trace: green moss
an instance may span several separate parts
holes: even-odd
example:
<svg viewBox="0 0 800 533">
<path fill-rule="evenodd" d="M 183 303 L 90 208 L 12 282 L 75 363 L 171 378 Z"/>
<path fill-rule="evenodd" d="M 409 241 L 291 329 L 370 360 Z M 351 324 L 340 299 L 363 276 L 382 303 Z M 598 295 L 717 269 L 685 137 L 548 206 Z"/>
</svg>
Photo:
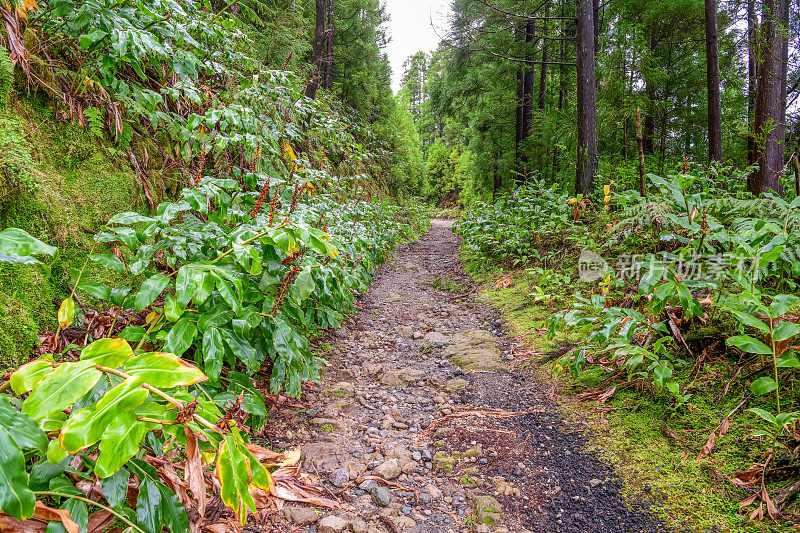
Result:
<svg viewBox="0 0 800 533">
<path fill-rule="evenodd" d="M 0 264 L 0 371 L 4 372 L 27 359 L 38 340 L 39 332 L 55 328 L 55 315 L 59 302 L 69 294 L 70 272 L 81 269 L 92 247 L 92 238 L 82 229 L 97 230 L 116 212 L 135 210 L 139 201 L 138 180 L 133 173 L 114 166 L 122 158 L 112 147 L 104 145 L 76 126 L 52 122 L 52 113 L 45 100 L 21 101 L 12 99 L 9 105 L 0 109 L 0 228 L 18 227 L 59 249 L 48 266 L 17 266 Z M 120 282 L 120 277 L 90 262 L 83 280 L 111 283 Z"/>
</svg>

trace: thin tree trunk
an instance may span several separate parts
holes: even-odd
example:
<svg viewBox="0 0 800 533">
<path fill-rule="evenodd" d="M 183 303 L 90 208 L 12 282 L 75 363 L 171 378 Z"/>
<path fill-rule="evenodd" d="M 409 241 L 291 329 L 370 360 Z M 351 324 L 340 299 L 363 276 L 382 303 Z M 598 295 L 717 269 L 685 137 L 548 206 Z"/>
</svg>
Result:
<svg viewBox="0 0 800 533">
<path fill-rule="evenodd" d="M 548 58 L 548 50 L 547 27 L 547 19 L 550 15 L 550 2 L 548 0 L 546 4 L 545 13 L 545 19 L 543 24 L 542 33 L 544 37 L 542 40 L 541 67 L 538 101 L 538 109 L 543 110 L 545 109 L 546 99 L 546 87 Z"/>
<path fill-rule="evenodd" d="M 755 0 L 747 0 L 748 26 L 748 125 L 747 148 L 747 160 L 748 166 L 754 162 L 755 147 L 753 138 L 755 111 L 757 66 L 757 54 L 758 47 L 756 34 L 758 29 Z"/>
<path fill-rule="evenodd" d="M 764 0 L 762 22 L 764 39 L 761 51 L 761 66 L 759 70 L 756 99 L 754 132 L 756 137 L 756 157 L 758 168 L 749 181 L 750 192 L 759 195 L 770 189 L 780 196 L 783 192 L 781 181 L 784 165 L 785 141 L 785 122 L 782 121 L 785 104 L 784 96 L 787 74 L 787 63 L 783 61 L 788 24 L 788 0 Z"/>
<path fill-rule="evenodd" d="M 525 27 L 526 59 L 526 69 L 524 74 L 523 123 L 523 139 L 527 139 L 531 133 L 534 101 L 533 98 L 535 83 L 534 84 L 535 52 L 534 37 L 536 29 L 536 20 L 531 18 L 527 20 Z"/>
<path fill-rule="evenodd" d="M 628 158 L 628 134 L 627 127 L 628 129 L 627 120 L 627 114 L 624 114 L 622 119 L 623 141 L 623 155 L 626 162 Z"/>
<path fill-rule="evenodd" d="M 717 8 L 717 0 L 705 0 L 706 63 L 708 102 L 708 127 L 709 161 L 722 161 L 722 135 L 721 114 L 720 81 L 718 49 Z"/>
<path fill-rule="evenodd" d="M 793 163 L 795 179 L 795 183 L 796 195 L 800 197 L 800 157 L 796 151 L 793 158 Z"/>
<path fill-rule="evenodd" d="M 576 0 L 577 42 L 577 52 L 576 56 L 577 76 L 577 158 L 575 188 L 576 194 L 588 194 L 592 192 L 598 164 L 596 86 L 593 8 L 593 0 Z"/>
<path fill-rule="evenodd" d="M 641 109 L 637 108 L 636 115 L 636 125 L 637 137 L 638 157 L 639 163 L 638 167 L 640 179 L 639 180 L 640 192 L 643 197 L 647 197 L 647 192 L 644 179 L 645 171 L 644 144 L 642 125 Z"/>
</svg>

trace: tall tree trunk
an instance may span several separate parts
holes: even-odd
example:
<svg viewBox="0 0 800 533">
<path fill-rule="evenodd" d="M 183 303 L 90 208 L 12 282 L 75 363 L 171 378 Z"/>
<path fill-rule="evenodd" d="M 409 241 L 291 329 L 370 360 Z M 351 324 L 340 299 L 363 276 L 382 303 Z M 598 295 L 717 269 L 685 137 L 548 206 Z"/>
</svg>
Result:
<svg viewBox="0 0 800 533">
<path fill-rule="evenodd" d="M 334 4 L 335 0 L 327 0 L 326 28 L 325 31 L 326 49 L 325 66 L 325 73 L 323 79 L 323 89 L 329 90 L 331 86 L 333 57 L 333 45 L 334 31 L 333 27 L 334 9 Z"/>
<path fill-rule="evenodd" d="M 758 46 L 756 34 L 758 29 L 758 22 L 756 12 L 756 4 L 755 0 L 747 0 L 748 26 L 748 125 L 747 148 L 747 159 L 748 165 L 754 162 L 755 147 L 752 133 L 754 126 L 755 111 L 756 89 L 757 65 L 757 54 Z"/>
<path fill-rule="evenodd" d="M 656 83 L 645 76 L 645 86 L 646 106 L 644 120 L 644 152 L 652 155 L 655 151 L 655 129 L 656 91 Z M 651 29 L 648 41 L 648 48 L 651 57 L 647 59 L 652 61 L 652 57 L 655 53 L 659 39 L 658 34 L 655 29 Z M 645 72 L 642 72 L 643 77 Z"/>
<path fill-rule="evenodd" d="M 546 83 L 547 77 L 548 55 L 547 22 L 550 15 L 550 2 L 547 0 L 545 11 L 545 17 L 542 32 L 543 37 L 542 40 L 541 67 L 538 101 L 538 109 L 543 110 L 545 109 L 546 99 Z"/>
<path fill-rule="evenodd" d="M 787 62 L 783 61 L 788 27 L 789 0 L 764 0 L 762 17 L 763 37 L 763 46 L 761 50 L 761 63 L 757 83 L 754 132 L 757 140 L 755 150 L 758 168 L 749 181 L 749 190 L 758 196 L 769 189 L 781 196 L 783 191 L 781 181 L 784 166 L 785 124 L 782 120 L 785 106 L 785 88 L 787 76 Z"/>
<path fill-rule="evenodd" d="M 721 114 L 720 81 L 718 49 L 717 8 L 717 0 L 705 0 L 705 20 L 706 54 L 707 87 L 708 99 L 707 105 L 708 109 L 708 127 L 709 161 L 721 161 L 722 155 L 722 135 Z"/>
<path fill-rule="evenodd" d="M 593 31 L 594 52 L 596 55 L 599 51 L 600 19 L 600 0 L 592 0 Z"/>
<path fill-rule="evenodd" d="M 527 139 L 531 133 L 534 101 L 533 98 L 534 91 L 535 65 L 534 59 L 535 55 L 535 50 L 534 37 L 536 29 L 535 19 L 528 19 L 525 28 L 526 58 L 526 67 L 524 75 L 523 122 L 523 139 Z"/>
<path fill-rule="evenodd" d="M 643 197 L 647 197 L 647 191 L 644 177 L 645 173 L 644 144 L 642 125 L 641 109 L 637 107 L 636 116 L 637 148 L 638 156 L 639 184 L 640 192 Z"/>
<path fill-rule="evenodd" d="M 524 106 L 524 66 L 520 63 L 517 70 L 516 77 L 516 105 L 515 128 L 515 158 L 520 170 L 520 180 L 521 182 L 522 156 L 520 146 L 523 140 Z M 515 41 L 519 42 L 524 41 L 524 31 L 518 28 L 516 31 Z"/>
<path fill-rule="evenodd" d="M 598 164 L 597 129 L 596 84 L 593 9 L 593 0 L 576 0 L 577 42 L 577 52 L 576 56 L 577 76 L 577 158 L 575 188 L 576 194 L 588 194 L 592 192 Z"/>
<path fill-rule="evenodd" d="M 327 44 L 326 39 L 326 23 L 328 11 L 327 0 L 315 0 L 316 9 L 315 30 L 315 34 L 312 51 L 312 63 L 314 71 L 310 80 L 306 88 L 306 96 L 313 99 L 316 98 L 318 90 L 324 79 L 324 64 Z"/>
</svg>

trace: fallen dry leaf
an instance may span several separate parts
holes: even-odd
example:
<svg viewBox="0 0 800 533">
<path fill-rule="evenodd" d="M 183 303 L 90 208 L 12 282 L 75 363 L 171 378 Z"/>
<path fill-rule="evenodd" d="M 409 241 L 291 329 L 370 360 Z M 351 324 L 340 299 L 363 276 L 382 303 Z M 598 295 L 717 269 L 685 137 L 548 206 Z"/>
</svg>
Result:
<svg viewBox="0 0 800 533">
<path fill-rule="evenodd" d="M 194 432 L 186 426 L 184 429 L 187 440 L 186 449 L 186 460 L 185 477 L 193 496 L 197 502 L 197 511 L 201 519 L 205 519 L 206 506 L 207 502 L 206 495 L 206 486 L 203 474 L 203 470 L 202 461 L 197 438 Z"/>
</svg>

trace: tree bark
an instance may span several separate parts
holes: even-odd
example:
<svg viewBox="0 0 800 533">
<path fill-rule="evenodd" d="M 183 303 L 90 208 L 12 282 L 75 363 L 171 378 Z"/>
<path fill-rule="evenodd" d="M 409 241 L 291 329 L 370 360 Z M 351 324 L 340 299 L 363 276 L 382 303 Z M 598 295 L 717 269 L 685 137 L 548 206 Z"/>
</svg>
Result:
<svg viewBox="0 0 800 533">
<path fill-rule="evenodd" d="M 524 97 L 524 66 L 520 63 L 517 70 L 516 79 L 516 106 L 515 129 L 515 150 L 516 154 L 515 158 L 518 164 L 520 169 L 522 169 L 522 157 L 520 147 L 523 140 L 523 130 L 524 115 L 523 111 Z M 517 42 L 524 41 L 524 31 L 517 29 L 515 38 Z"/>
<path fill-rule="evenodd" d="M 543 23 L 542 35 L 546 37 L 542 39 L 541 68 L 540 76 L 538 102 L 538 110 L 545 110 L 546 98 L 546 83 L 547 77 L 548 55 L 547 23 L 547 18 L 550 14 L 550 4 L 548 0 L 546 4 L 545 13 L 545 19 Z"/>
<path fill-rule="evenodd" d="M 783 120 L 787 73 L 787 62 L 783 60 L 788 28 L 789 0 L 764 0 L 762 22 L 764 37 L 757 85 L 754 130 L 756 141 L 755 152 L 758 168 L 749 181 L 749 189 L 753 194 L 760 195 L 769 190 L 779 195 L 783 193 L 781 181 L 784 165 L 785 143 L 785 124 Z"/>
<path fill-rule="evenodd" d="M 597 129 L 596 85 L 594 33 L 593 0 L 576 0 L 577 42 L 577 52 L 576 56 L 577 74 L 577 158 L 575 188 L 576 194 L 588 194 L 592 192 L 598 164 Z"/>
<path fill-rule="evenodd" d="M 315 35 L 312 50 L 312 63 L 314 70 L 306 88 L 306 96 L 313 99 L 315 98 L 320 87 L 323 83 L 325 72 L 325 58 L 327 45 L 326 36 L 326 24 L 328 13 L 328 0 L 315 0 L 316 11 L 315 28 Z"/>
<path fill-rule="evenodd" d="M 753 136 L 754 126 L 755 110 L 758 44 L 756 35 L 758 28 L 755 0 L 748 0 L 747 4 L 748 22 L 748 125 L 747 148 L 747 160 L 748 166 L 754 162 L 755 146 Z"/>
<path fill-rule="evenodd" d="M 599 51 L 600 20 L 600 0 L 592 0 L 593 31 L 594 52 L 596 56 Z"/>
<path fill-rule="evenodd" d="M 523 122 L 523 139 L 527 139 L 531 133 L 534 102 L 533 97 L 535 84 L 534 81 L 535 74 L 534 70 L 535 66 L 535 52 L 534 37 L 536 29 L 536 20 L 532 18 L 527 20 L 525 27 L 526 59 L 526 67 L 524 75 Z"/>
<path fill-rule="evenodd" d="M 640 192 L 643 197 L 647 197 L 647 191 L 644 178 L 645 172 L 644 143 L 642 125 L 641 109 L 637 107 L 636 116 L 636 124 L 638 155 L 639 182 Z"/>
<path fill-rule="evenodd" d="M 333 41 L 334 33 L 333 29 L 334 7 L 335 0 L 327 0 L 326 28 L 325 29 L 326 50 L 325 63 L 325 73 L 323 79 L 323 89 L 329 90 L 331 86 L 333 57 Z"/>
<path fill-rule="evenodd" d="M 794 154 L 793 161 L 796 195 L 800 197 L 800 157 L 796 151 Z"/>
<path fill-rule="evenodd" d="M 720 82 L 718 47 L 717 12 L 717 0 L 705 0 L 705 21 L 707 88 L 708 98 L 708 127 L 709 161 L 722 161 L 722 136 L 721 113 Z"/>
</svg>

